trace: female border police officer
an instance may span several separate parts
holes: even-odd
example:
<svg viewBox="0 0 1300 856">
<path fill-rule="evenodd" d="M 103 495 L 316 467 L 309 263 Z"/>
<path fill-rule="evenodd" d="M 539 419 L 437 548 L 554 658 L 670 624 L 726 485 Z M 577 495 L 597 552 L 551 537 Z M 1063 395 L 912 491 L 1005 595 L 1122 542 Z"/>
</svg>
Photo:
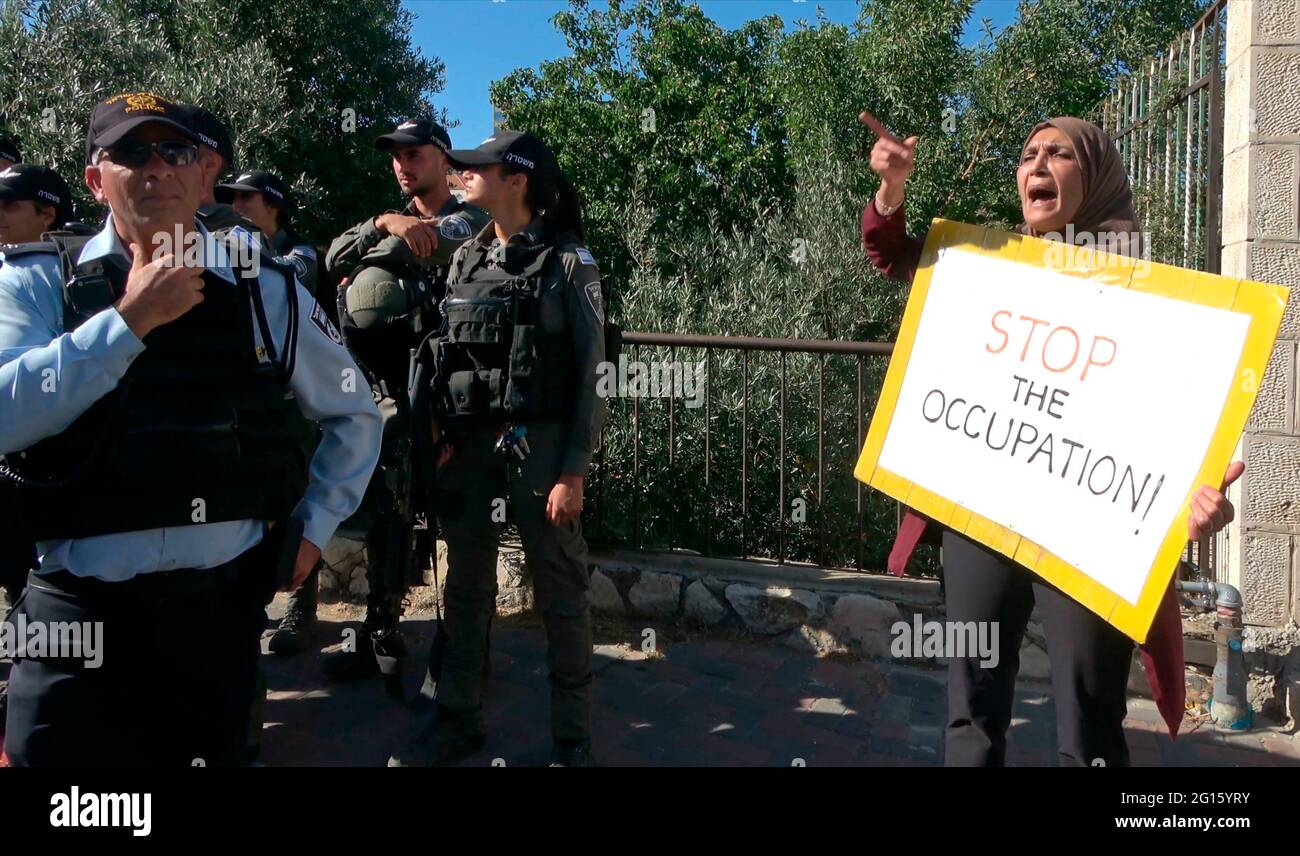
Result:
<svg viewBox="0 0 1300 856">
<path fill-rule="evenodd" d="M 1054 587 L 1009 560 L 950 530 L 942 531 L 946 610 L 949 621 L 997 622 L 1000 650 L 1007 653 L 994 668 L 981 668 L 978 657 L 949 659 L 949 703 L 945 763 L 950 766 L 990 766 L 1004 763 L 1021 639 L 1035 604 L 1040 611 L 1047 640 L 1056 706 L 1060 760 L 1065 765 L 1127 765 L 1129 758 L 1123 726 L 1133 644 L 1124 634 Z M 1089 234 L 1103 250 L 1138 257 L 1143 241 L 1133 208 L 1131 188 L 1114 144 L 1099 127 L 1075 117 L 1057 117 L 1034 126 L 1023 146 L 1016 177 L 1024 222 L 1019 231 L 1032 236 L 1058 238 L 1071 224 L 1076 241 Z M 910 281 L 919 262 L 923 242 L 906 234 L 903 208 L 904 186 L 913 169 L 917 137 L 899 140 L 868 112 L 859 117 L 879 137 L 871 152 L 871 168 L 882 177 L 880 188 L 861 216 L 864 246 L 874 265 L 889 276 Z M 1221 491 L 1203 484 L 1192 497 L 1189 536 L 1193 541 L 1225 527 L 1235 511 Z M 890 570 L 900 574 L 927 521 L 909 511 L 890 557 Z M 1146 645 L 1157 679 L 1182 681 L 1182 664 L 1171 649 L 1155 645 L 1156 629 Z M 1235 461 L 1225 473 L 1224 488 L 1239 477 L 1245 466 Z M 1166 604 L 1177 626 L 1177 611 L 1166 594 Z M 1182 709 L 1165 713 L 1176 724 Z"/>
<path fill-rule="evenodd" d="M 436 478 L 440 527 L 448 547 L 445 635 L 434 720 L 390 765 L 430 764 L 454 760 L 472 753 L 484 743 L 481 701 L 489 623 L 495 607 L 498 538 L 507 490 L 547 634 L 554 764 L 569 766 L 590 763 L 590 693 L 592 642 L 585 543 L 580 527 L 584 482 L 606 413 L 596 390 L 597 367 L 604 358 L 604 315 L 599 272 L 586 247 L 580 200 L 548 147 L 532 134 L 501 131 L 473 150 L 451 150 L 448 161 L 463 173 L 467 201 L 486 209 L 494 219 L 453 256 L 443 310 L 447 325 L 433 345 L 436 375 L 433 381 L 434 412 L 453 451 L 443 454 Z"/>
</svg>

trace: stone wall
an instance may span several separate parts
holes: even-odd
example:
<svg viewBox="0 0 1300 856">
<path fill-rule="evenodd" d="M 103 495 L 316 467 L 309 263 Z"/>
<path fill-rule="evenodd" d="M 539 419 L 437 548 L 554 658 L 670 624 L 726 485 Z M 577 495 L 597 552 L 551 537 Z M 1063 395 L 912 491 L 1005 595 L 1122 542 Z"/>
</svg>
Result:
<svg viewBox="0 0 1300 856">
<path fill-rule="evenodd" d="M 1300 288 L 1300 0 L 1230 0 L 1228 6 L 1225 91 L 1222 274 Z M 1297 403 L 1297 350 L 1300 346 L 1300 299 L 1293 296 L 1240 448 L 1248 469 L 1231 494 L 1240 514 L 1226 533 L 1227 580 L 1242 591 L 1248 624 L 1282 628 L 1300 618 L 1296 579 L 1297 537 L 1300 533 L 1300 410 Z"/>
</svg>

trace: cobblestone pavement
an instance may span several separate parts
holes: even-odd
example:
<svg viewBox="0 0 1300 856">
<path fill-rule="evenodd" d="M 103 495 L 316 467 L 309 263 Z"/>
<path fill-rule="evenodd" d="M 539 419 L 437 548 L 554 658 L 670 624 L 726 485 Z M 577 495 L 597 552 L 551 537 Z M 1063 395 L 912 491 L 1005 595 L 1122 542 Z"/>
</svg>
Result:
<svg viewBox="0 0 1300 856">
<path fill-rule="evenodd" d="M 946 688 L 944 672 L 873 662 L 826 659 L 760 641 L 700 637 L 662 628 L 657 653 L 642 653 L 640 627 L 598 627 L 595 661 L 593 728 L 597 760 L 604 765 L 941 765 Z M 264 657 L 269 687 L 261 762 L 267 765 L 381 765 L 418 722 L 415 715 L 385 691 L 377 678 L 346 686 L 322 683 L 315 655 L 288 658 Z M 485 701 L 488 745 L 462 765 L 540 765 L 550 760 L 544 634 L 531 615 L 497 621 L 492 640 L 492 672 Z M 1300 739 L 1267 727 L 1230 735 L 1190 716 L 1178 741 L 1169 741 L 1152 701 L 1132 697 L 1125 725 L 1135 766 L 1300 766 Z M 1055 765 L 1054 707 L 1049 686 L 1025 683 L 1018 689 L 1008 759 L 1012 765 Z M 419 686 L 431 621 L 419 614 L 403 622 L 414 655 L 408 660 L 404 691 L 409 698 Z M 316 635 L 321 645 L 339 641 L 346 627 L 360 628 L 359 623 L 323 620 Z"/>
</svg>

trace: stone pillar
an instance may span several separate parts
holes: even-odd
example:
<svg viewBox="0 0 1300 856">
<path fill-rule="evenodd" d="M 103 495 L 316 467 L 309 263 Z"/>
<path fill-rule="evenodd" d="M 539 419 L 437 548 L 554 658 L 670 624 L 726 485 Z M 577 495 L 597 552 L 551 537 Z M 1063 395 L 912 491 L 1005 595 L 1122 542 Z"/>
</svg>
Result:
<svg viewBox="0 0 1300 856">
<path fill-rule="evenodd" d="M 1300 410 L 1297 406 L 1297 349 L 1300 345 L 1300 0 L 1229 0 L 1227 18 L 1222 249 L 1222 274 L 1285 285 L 1295 290 L 1240 448 L 1248 469 L 1230 495 L 1238 509 L 1238 518 L 1225 532 L 1226 581 L 1242 589 L 1249 625 L 1278 626 L 1299 619 L 1296 551 L 1300 538 Z"/>
</svg>

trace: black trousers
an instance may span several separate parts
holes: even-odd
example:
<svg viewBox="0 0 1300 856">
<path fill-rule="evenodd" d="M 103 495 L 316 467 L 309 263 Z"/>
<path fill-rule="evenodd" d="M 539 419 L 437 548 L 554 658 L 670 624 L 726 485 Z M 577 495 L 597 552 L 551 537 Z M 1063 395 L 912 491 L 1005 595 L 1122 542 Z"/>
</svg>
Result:
<svg viewBox="0 0 1300 856">
<path fill-rule="evenodd" d="M 1060 763 L 1065 766 L 1088 766 L 1100 759 L 1108 766 L 1127 766 L 1129 757 L 1122 724 L 1127 711 L 1126 692 L 1133 647 L 1132 641 L 1086 608 L 1024 568 L 953 532 L 943 533 L 943 559 L 947 620 L 958 622 L 998 622 L 999 663 L 991 668 L 981 668 L 979 657 L 952 658 L 949 665 L 949 716 L 945 739 L 946 766 L 1002 766 L 1005 761 L 1007 731 L 1010 725 L 1021 641 L 1035 604 L 1039 609 L 1048 649 L 1056 711 Z"/>
<path fill-rule="evenodd" d="M 211 766 L 245 764 L 249 723 L 256 685 L 261 633 L 265 625 L 265 585 L 246 556 L 218 568 L 167 572 L 171 580 L 190 575 L 180 587 L 155 586 L 142 591 L 130 583 L 83 583 L 64 573 L 32 578 L 9 616 L 9 621 L 44 622 L 102 622 L 99 667 L 93 668 L 80 659 L 18 658 L 10 675 L 5 750 L 13 766 Z"/>
<path fill-rule="evenodd" d="M 541 615 L 547 635 L 547 661 L 551 691 L 551 731 L 556 744 L 577 744 L 591 739 L 592 626 L 588 593 L 590 578 L 585 559 L 587 551 L 579 520 L 563 526 L 552 526 L 545 518 L 548 496 L 560 475 L 564 428 L 556 422 L 529 423 L 527 438 L 531 451 L 522 463 L 508 462 L 493 450 L 496 427 L 483 426 L 456 434 L 455 453 L 436 476 L 442 511 L 438 519 L 448 550 L 444 625 L 447 636 L 437 694 L 438 704 L 451 711 L 475 711 L 481 707 L 484 688 L 484 662 L 495 603 L 500 525 L 496 512 L 508 494 L 535 590 L 536 610 Z"/>
</svg>

